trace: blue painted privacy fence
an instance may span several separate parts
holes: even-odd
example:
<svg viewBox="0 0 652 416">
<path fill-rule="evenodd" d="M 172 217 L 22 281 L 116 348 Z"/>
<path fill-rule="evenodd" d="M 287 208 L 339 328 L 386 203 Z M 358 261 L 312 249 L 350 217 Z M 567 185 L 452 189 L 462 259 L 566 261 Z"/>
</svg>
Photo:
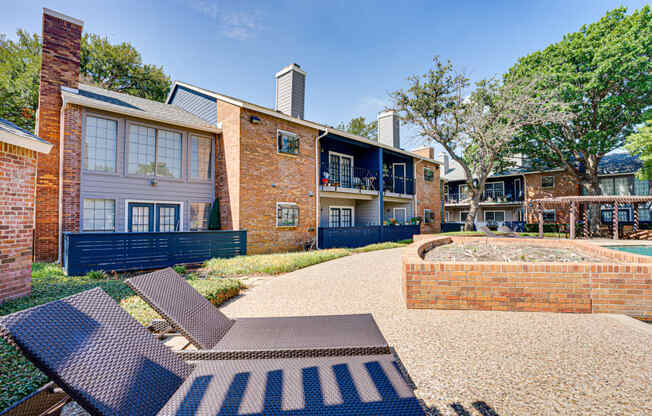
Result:
<svg viewBox="0 0 652 416">
<path fill-rule="evenodd" d="M 394 225 L 392 226 L 370 226 L 340 227 L 336 228 L 324 227 L 319 227 L 319 248 L 353 248 L 381 242 L 398 241 L 412 238 L 416 234 L 420 234 L 420 229 L 419 225 Z"/>
<path fill-rule="evenodd" d="M 201 232 L 157 232 L 135 233 L 64 233 L 63 267 L 67 275 L 82 275 L 92 270 L 117 271 L 142 270 L 161 268 L 183 263 L 198 263 L 214 257 L 226 258 L 246 254 L 246 231 L 205 231 Z"/>
</svg>

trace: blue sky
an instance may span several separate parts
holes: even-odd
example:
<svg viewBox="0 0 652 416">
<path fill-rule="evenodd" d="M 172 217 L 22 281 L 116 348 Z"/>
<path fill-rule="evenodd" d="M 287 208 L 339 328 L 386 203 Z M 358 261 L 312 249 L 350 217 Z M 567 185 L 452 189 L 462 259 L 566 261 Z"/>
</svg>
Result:
<svg viewBox="0 0 652 416">
<path fill-rule="evenodd" d="M 450 60 L 474 80 L 503 73 L 520 57 L 560 40 L 564 34 L 577 30 L 581 25 L 598 20 L 607 10 L 623 5 L 632 10 L 644 6 L 646 1 L 631 0 L 615 1 L 602 0 L 490 1 L 414 1 L 404 5 L 399 2 L 351 1 L 241 1 L 195 0 L 179 1 L 115 0 L 110 2 L 49 0 L 45 1 L 19 0 L 3 5 L 3 17 L 0 21 L 0 32 L 13 38 L 17 28 L 41 33 L 41 7 L 47 7 L 83 20 L 85 31 L 106 36 L 113 42 L 129 41 L 142 53 L 144 62 L 161 65 L 170 77 L 269 107 L 274 105 L 274 73 L 294 61 L 307 71 L 306 119 L 332 125 L 361 115 L 372 119 L 389 103 L 388 93 L 406 85 L 406 76 L 427 71 L 434 55 Z M 402 128 L 402 146 L 410 148 L 422 144 L 409 129 Z"/>
</svg>

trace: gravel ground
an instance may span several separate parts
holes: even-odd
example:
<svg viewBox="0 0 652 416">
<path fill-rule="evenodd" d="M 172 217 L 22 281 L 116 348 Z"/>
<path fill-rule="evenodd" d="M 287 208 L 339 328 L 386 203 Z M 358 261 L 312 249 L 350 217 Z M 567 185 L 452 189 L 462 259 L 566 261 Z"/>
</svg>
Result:
<svg viewBox="0 0 652 416">
<path fill-rule="evenodd" d="M 232 317 L 359 313 L 371 312 L 391 345 L 396 349 L 418 388 L 416 392 L 439 415 L 652 415 L 652 326 L 621 316 L 509 312 L 407 310 L 400 298 L 400 248 L 345 257 L 274 278 L 261 280 L 243 295 L 221 309 Z"/>
<path fill-rule="evenodd" d="M 502 245 L 496 244 L 490 244 L 485 240 L 453 243 L 433 248 L 425 254 L 425 259 L 429 261 L 458 262 L 484 262 L 488 261 L 523 262 L 615 262 L 611 258 L 588 254 L 576 249 L 567 247 L 559 248 L 546 247 L 525 244 L 515 245 L 506 244 Z"/>
</svg>

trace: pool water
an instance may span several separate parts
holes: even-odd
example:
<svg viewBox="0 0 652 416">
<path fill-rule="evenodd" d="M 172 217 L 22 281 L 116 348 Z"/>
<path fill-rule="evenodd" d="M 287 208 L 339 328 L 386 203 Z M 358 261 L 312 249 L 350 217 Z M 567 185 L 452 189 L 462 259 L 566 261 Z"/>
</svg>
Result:
<svg viewBox="0 0 652 416">
<path fill-rule="evenodd" d="M 652 256 L 652 246 L 605 246 L 608 248 L 626 252 L 635 254 L 642 255 Z"/>
</svg>

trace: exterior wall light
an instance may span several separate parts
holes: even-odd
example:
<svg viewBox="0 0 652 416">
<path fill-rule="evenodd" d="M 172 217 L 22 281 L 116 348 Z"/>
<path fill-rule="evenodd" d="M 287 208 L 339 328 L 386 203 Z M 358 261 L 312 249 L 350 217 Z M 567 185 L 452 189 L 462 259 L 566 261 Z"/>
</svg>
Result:
<svg viewBox="0 0 652 416">
<path fill-rule="evenodd" d="M 259 117 L 255 116 L 251 116 L 250 118 L 250 122 L 253 124 L 259 124 L 261 123 L 261 119 Z"/>
</svg>

